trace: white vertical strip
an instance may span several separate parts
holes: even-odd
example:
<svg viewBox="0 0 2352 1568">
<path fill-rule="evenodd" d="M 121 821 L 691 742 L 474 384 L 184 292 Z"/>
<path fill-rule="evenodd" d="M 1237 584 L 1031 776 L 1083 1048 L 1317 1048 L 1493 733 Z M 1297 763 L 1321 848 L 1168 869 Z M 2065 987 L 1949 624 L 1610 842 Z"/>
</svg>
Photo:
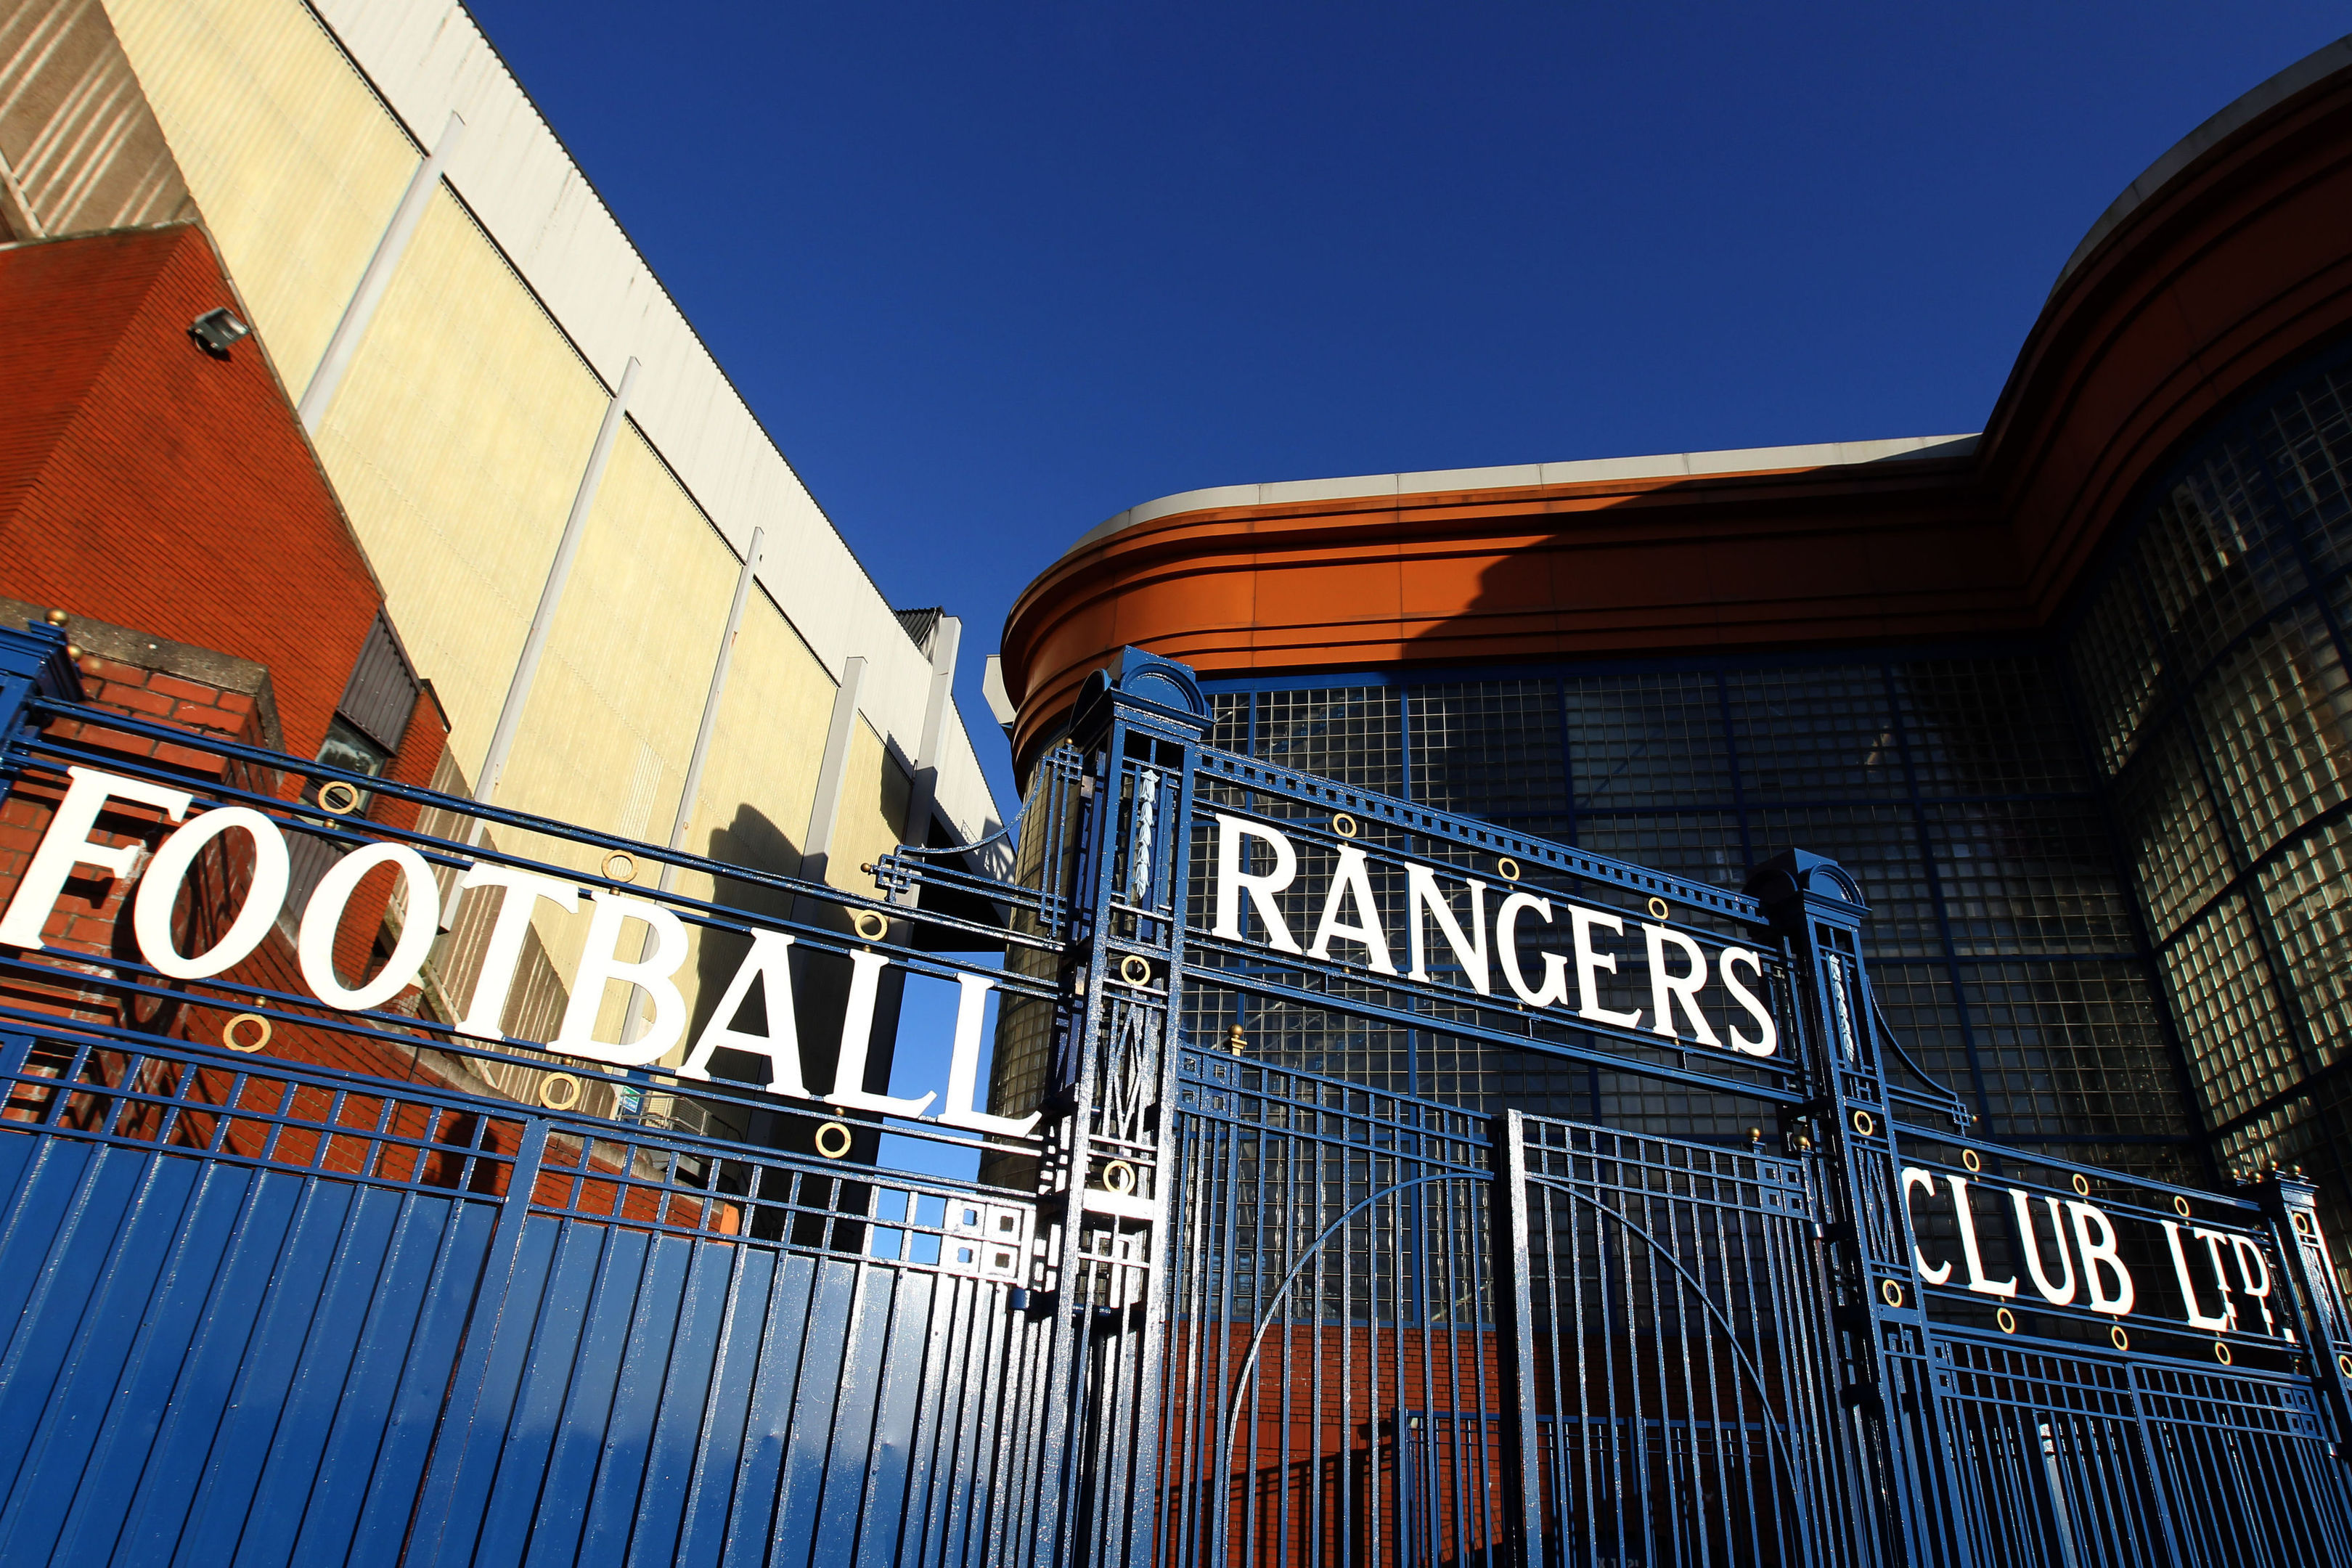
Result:
<svg viewBox="0 0 2352 1568">
<path fill-rule="evenodd" d="M 315 433 L 344 375 L 440 179 L 444 164 L 461 139 L 466 121 L 453 110 L 438 141 L 415 174 L 328 342 L 297 407 L 298 416 L 306 432 Z"/>
<path fill-rule="evenodd" d="M 730 670 L 733 648 L 762 552 L 765 530 L 755 527 L 739 574 L 667 845 L 673 850 L 685 847 Z M 632 986 L 625 1038 L 634 1044 L 648 1022 L 643 1007 L 647 998 L 642 988 Z M 658 890 L 667 893 L 672 889 L 677 868 L 664 861 L 658 878 Z M 637 962 L 645 963 L 650 956 L 655 936 L 649 925 L 641 939 Z"/>
<path fill-rule="evenodd" d="M 569 514 L 476 784 L 474 799 L 488 805 L 495 797 L 584 530 L 584 525 L 620 428 L 639 369 L 639 361 L 631 357 L 608 405 Z"/>
<path fill-rule="evenodd" d="M 920 726 L 907 815 L 901 832 L 905 842 L 917 848 L 927 847 L 937 792 L 945 720 L 951 702 L 952 687 L 960 649 L 961 618 L 943 615 L 936 626 L 932 641 L 931 677 Z M 893 895 L 893 903 L 908 904 L 916 900 L 917 889 L 909 888 Z"/>
<path fill-rule="evenodd" d="M 845 659 L 844 678 L 837 690 L 829 725 L 803 853 L 802 878 L 823 881 L 840 809 L 849 747 L 854 731 L 867 660 L 853 655 Z"/>
<path fill-rule="evenodd" d="M 668 843 L 670 849 L 681 848 L 686 842 L 730 666 L 732 651 L 762 553 L 764 529 L 754 528 L 740 570 L 723 633 Z M 676 868 L 665 862 L 658 885 L 663 891 L 670 890 Z"/>
</svg>

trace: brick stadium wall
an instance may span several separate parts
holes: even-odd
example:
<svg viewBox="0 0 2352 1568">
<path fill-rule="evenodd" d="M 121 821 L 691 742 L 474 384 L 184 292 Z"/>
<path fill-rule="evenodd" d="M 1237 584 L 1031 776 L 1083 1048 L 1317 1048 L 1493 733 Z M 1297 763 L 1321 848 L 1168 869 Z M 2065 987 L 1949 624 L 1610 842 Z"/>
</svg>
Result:
<svg viewBox="0 0 2352 1568">
<path fill-rule="evenodd" d="M 203 232 L 184 225 L 0 247 L 0 384 L 8 387 L 9 417 L 0 427 L 0 595 L 253 662 L 270 671 L 286 751 L 314 757 L 383 595 L 257 339 L 246 339 L 221 359 L 206 353 L 186 331 L 197 315 L 238 301 Z"/>
</svg>

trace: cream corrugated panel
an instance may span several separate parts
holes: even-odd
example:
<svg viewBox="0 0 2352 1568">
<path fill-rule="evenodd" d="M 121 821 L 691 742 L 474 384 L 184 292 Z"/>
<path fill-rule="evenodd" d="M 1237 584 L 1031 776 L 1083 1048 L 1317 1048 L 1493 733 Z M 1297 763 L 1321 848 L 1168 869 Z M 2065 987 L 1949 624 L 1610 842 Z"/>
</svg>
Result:
<svg viewBox="0 0 2352 1568">
<path fill-rule="evenodd" d="M 320 0 L 317 13 L 415 133 L 431 134 L 455 109 L 469 127 L 448 177 L 609 385 L 633 353 L 645 366 L 631 413 L 738 552 L 756 524 L 770 531 L 762 584 L 827 670 L 837 677 L 850 654 L 869 659 L 861 708 L 904 754 L 912 755 L 928 691 L 929 664 L 898 626 L 889 607 L 525 95 L 462 8 L 410 0 Z M 993 832 L 995 811 L 976 763 L 943 766 L 940 808 L 969 837 Z M 950 749 L 969 752 L 969 740 L 959 724 L 950 727 Z"/>
<path fill-rule="evenodd" d="M 871 898 L 876 894 L 873 878 L 860 869 L 892 850 L 899 841 L 910 792 L 910 781 L 905 770 L 887 754 L 880 736 L 863 723 L 854 730 L 842 802 L 828 858 L 826 881 L 834 886 Z"/>
<path fill-rule="evenodd" d="M 784 876 L 796 875 L 822 748 L 808 740 L 823 734 L 834 700 L 835 683 L 771 602 L 757 595 L 748 605 L 685 847 L 698 855 Z M 745 950 L 740 939 L 711 938 L 700 926 L 689 926 L 690 955 L 677 978 L 689 1002 L 723 987 Z M 743 882 L 719 885 L 705 875 L 678 876 L 675 889 L 688 897 L 728 901 L 772 921 L 790 917 L 789 899 Z M 668 819 L 657 814 L 655 837 L 666 836 Z M 682 1059 L 683 1044 L 670 1059 Z"/>
<path fill-rule="evenodd" d="M 746 610 L 686 845 L 692 852 L 786 875 L 797 875 L 835 684 L 765 595 L 754 595 Z"/>
<path fill-rule="evenodd" d="M 635 432 L 619 440 L 593 505 L 500 792 L 500 802 L 615 834 L 623 829 L 641 743 L 660 761 L 662 783 L 652 816 L 667 826 L 685 773 L 738 565 Z M 601 853 L 573 847 L 563 861 L 587 872 L 602 861 Z"/>
<path fill-rule="evenodd" d="M 315 437 L 319 452 L 385 589 L 392 613 L 420 671 L 433 679 L 452 721 L 451 748 L 471 774 L 478 769 L 607 397 L 460 207 L 444 192 L 429 206 L 360 353 Z"/>
<path fill-rule="evenodd" d="M 291 0 L 108 0 L 106 9 L 204 219 L 215 237 L 289 394 L 299 395 L 417 161 L 410 140 L 386 116 L 333 42 Z"/>
</svg>

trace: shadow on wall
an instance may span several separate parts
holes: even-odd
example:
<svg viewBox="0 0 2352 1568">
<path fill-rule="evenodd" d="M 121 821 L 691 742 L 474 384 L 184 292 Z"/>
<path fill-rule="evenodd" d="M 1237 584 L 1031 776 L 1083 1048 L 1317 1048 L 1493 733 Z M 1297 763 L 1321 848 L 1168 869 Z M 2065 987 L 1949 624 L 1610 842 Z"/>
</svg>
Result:
<svg viewBox="0 0 2352 1568">
<path fill-rule="evenodd" d="M 793 1017 L 800 1044 L 803 1080 L 814 1095 L 823 1096 L 834 1088 L 852 967 L 845 955 L 818 952 L 796 941 L 792 969 Z M 712 829 L 705 853 L 713 860 L 777 875 L 798 875 L 804 857 L 794 842 L 761 811 L 743 802 L 725 826 Z M 741 911 L 752 924 L 782 928 L 793 922 L 848 936 L 848 921 L 836 906 L 797 900 L 790 893 L 763 883 L 719 878 L 714 896 L 716 902 Z M 749 950 L 749 937 L 712 930 L 705 934 L 697 962 L 698 990 L 688 1038 L 699 1038 Z M 904 988 L 904 975 L 895 967 L 883 972 L 876 1000 L 863 1088 L 887 1092 Z M 800 1152 L 814 1152 L 814 1131 L 826 1116 L 757 1110 L 741 1134 L 746 1141 Z M 711 1072 L 718 1079 L 764 1086 L 770 1065 L 761 1058 L 722 1048 L 712 1058 Z M 736 1031 L 758 1035 L 768 1029 L 770 1001 L 756 986 L 729 1023 Z M 855 1131 L 849 1162 L 871 1161 L 878 1146 L 878 1135 L 845 1114 Z"/>
</svg>

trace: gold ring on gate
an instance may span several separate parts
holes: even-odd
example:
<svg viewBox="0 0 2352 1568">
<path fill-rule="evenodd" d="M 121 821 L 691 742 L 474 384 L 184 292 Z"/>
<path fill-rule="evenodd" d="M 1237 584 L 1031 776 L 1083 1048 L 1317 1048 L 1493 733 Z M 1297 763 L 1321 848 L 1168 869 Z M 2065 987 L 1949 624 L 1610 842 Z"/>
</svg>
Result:
<svg viewBox="0 0 2352 1568">
<path fill-rule="evenodd" d="M 541 1082 L 539 1098 L 541 1107 L 555 1110 L 568 1110 L 577 1106 L 585 1089 L 581 1079 L 568 1073 L 555 1072 L 548 1075 Z"/>
<path fill-rule="evenodd" d="M 2224 1342 L 2216 1340 L 2213 1349 L 2217 1360 L 2221 1364 L 2227 1365 L 2233 1364 L 2233 1357 L 2230 1346 Z"/>
<path fill-rule="evenodd" d="M 2352 1378 L 2352 1352 L 2340 1352 L 2336 1359 L 2339 1371 L 2346 1377 Z"/>
<path fill-rule="evenodd" d="M 870 942 L 881 940 L 887 929 L 887 918 L 873 910 L 857 910 L 851 915 L 851 922 L 854 932 L 863 941 Z"/>
<path fill-rule="evenodd" d="M 1653 896 L 1647 901 L 1647 908 L 1654 920 L 1664 921 L 1670 917 L 1670 907 L 1663 898 Z"/>
<path fill-rule="evenodd" d="M 633 882 L 637 871 L 636 863 L 634 857 L 624 851 L 614 851 L 604 858 L 602 867 L 604 876 L 608 879 L 626 883 Z"/>
<path fill-rule="evenodd" d="M 2072 1177 L 2072 1184 L 2079 1196 L 2087 1198 L 2090 1194 L 2090 1185 L 2086 1177 L 2078 1172 Z"/>
<path fill-rule="evenodd" d="M 1500 857 L 1496 862 L 1496 872 L 1505 881 L 1515 882 L 1520 879 L 1522 873 L 1519 864 L 1511 857 Z"/>
<path fill-rule="evenodd" d="M 1980 1173 L 1982 1162 L 1979 1155 L 1974 1150 L 1964 1150 L 1961 1158 L 1963 1166 L 1972 1174 Z"/>
<path fill-rule="evenodd" d="M 1873 1135 L 1875 1130 L 1875 1119 L 1865 1110 L 1856 1109 L 1851 1114 L 1851 1123 L 1855 1132 L 1860 1136 L 1867 1138 Z"/>
<path fill-rule="evenodd" d="M 1356 819 L 1347 812 L 1335 813 L 1330 819 L 1330 826 L 1333 832 L 1340 837 L 1352 839 L 1358 836 L 1360 827 Z"/>
<path fill-rule="evenodd" d="M 344 815 L 355 810 L 362 801 L 362 794 L 356 787 L 342 780 L 331 780 L 320 787 L 316 796 L 318 806 L 332 815 Z"/>
<path fill-rule="evenodd" d="M 2110 1329 L 2110 1339 L 2116 1349 L 2120 1352 L 2127 1352 L 2129 1347 L 2129 1338 L 2125 1330 L 2118 1324 Z"/>
<path fill-rule="evenodd" d="M 1904 1304 L 1904 1292 L 1901 1284 L 1895 1280 L 1889 1279 L 1883 1282 L 1881 1289 L 1882 1298 L 1889 1307 L 1899 1308 Z"/>
<path fill-rule="evenodd" d="M 838 1121 L 828 1121 L 818 1128 L 814 1139 L 814 1150 L 821 1155 L 829 1159 L 842 1159 L 850 1152 L 853 1138 L 850 1129 L 845 1124 Z M 829 1138 L 829 1134 L 838 1134 L 837 1145 Z"/>
<path fill-rule="evenodd" d="M 2191 1207 L 2185 1196 L 2176 1195 L 2173 1200 L 2173 1205 L 2177 1213 L 2181 1218 L 2186 1219 L 2191 1217 Z"/>
<path fill-rule="evenodd" d="M 269 1020 L 258 1014 L 240 1013 L 228 1019 L 222 1031 L 222 1043 L 226 1048 L 243 1054 L 255 1054 L 265 1048 L 272 1037 L 273 1027 Z M 258 1031 L 248 1044 L 240 1042 L 239 1026 L 247 1024 L 255 1026 Z"/>
<path fill-rule="evenodd" d="M 1137 1173 L 1134 1166 L 1125 1160 L 1114 1160 L 1105 1166 L 1102 1173 L 1104 1189 L 1115 1194 L 1124 1195 L 1134 1191 L 1137 1184 Z"/>
<path fill-rule="evenodd" d="M 2313 1222 L 2308 1213 L 2301 1211 L 2295 1211 L 2291 1215 L 2293 1225 L 2299 1237 L 2309 1238 L 2314 1235 Z M 2352 1370 L 2347 1370 L 2347 1375 L 2352 1375 Z"/>
<path fill-rule="evenodd" d="M 1120 960 L 1119 977 L 1131 986 L 1140 987 L 1149 984 L 1152 977 L 1152 967 L 1148 960 L 1137 954 L 1127 954 Z"/>
<path fill-rule="evenodd" d="M 1998 1310 L 1996 1315 L 1997 1324 L 2003 1333 L 2015 1333 L 2018 1328 L 2018 1320 L 2010 1309 L 2004 1307 Z"/>
</svg>

